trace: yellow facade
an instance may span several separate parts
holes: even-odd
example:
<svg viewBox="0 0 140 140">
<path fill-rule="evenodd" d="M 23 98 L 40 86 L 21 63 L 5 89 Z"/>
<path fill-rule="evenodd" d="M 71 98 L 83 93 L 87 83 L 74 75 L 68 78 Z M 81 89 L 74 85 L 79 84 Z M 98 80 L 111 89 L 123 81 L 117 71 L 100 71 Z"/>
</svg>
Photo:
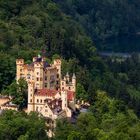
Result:
<svg viewBox="0 0 140 140">
<path fill-rule="evenodd" d="M 74 105 L 75 98 L 74 94 L 76 89 L 76 78 L 74 74 L 71 79 L 71 81 L 69 74 L 68 74 L 62 78 L 61 71 L 61 60 L 59 59 L 55 59 L 53 63 L 54 64 L 49 64 L 46 62 L 44 57 L 38 56 L 40 57 L 35 57 L 33 58 L 33 62 L 30 64 L 25 64 L 23 59 L 18 59 L 16 60 L 17 70 L 16 77 L 17 83 L 20 78 L 23 78 L 27 81 L 28 85 L 28 109 L 27 107 L 28 112 L 35 111 L 36 111 L 42 114 L 43 116 L 51 118 L 51 119 L 55 119 L 59 116 L 66 115 L 66 117 L 71 117 L 71 111 L 69 107 L 69 102 L 73 102 Z"/>
</svg>

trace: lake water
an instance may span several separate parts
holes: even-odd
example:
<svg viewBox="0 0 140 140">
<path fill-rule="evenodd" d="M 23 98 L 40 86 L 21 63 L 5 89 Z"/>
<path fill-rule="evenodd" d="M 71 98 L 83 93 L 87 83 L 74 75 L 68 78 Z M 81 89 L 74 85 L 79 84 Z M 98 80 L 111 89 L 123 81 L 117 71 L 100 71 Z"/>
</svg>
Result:
<svg viewBox="0 0 140 140">
<path fill-rule="evenodd" d="M 134 52 L 140 52 L 140 35 L 136 35 L 138 36 L 133 36 L 129 37 L 125 36 L 119 38 L 104 40 L 106 41 L 101 41 L 95 42 L 95 44 L 99 52 L 116 53 L 123 53 L 130 54 Z"/>
</svg>

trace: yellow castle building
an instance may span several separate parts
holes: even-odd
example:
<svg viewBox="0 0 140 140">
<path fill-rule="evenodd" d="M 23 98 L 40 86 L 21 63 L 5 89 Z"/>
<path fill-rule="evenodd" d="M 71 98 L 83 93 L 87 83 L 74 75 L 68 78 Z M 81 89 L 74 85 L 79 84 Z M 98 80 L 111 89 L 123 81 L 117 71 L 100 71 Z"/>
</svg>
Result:
<svg viewBox="0 0 140 140">
<path fill-rule="evenodd" d="M 59 59 L 55 59 L 52 65 L 46 62 L 46 58 L 39 55 L 38 57 L 34 57 L 32 63 L 30 64 L 26 64 L 24 63 L 24 59 L 17 59 L 16 62 L 17 69 L 16 76 L 17 83 L 20 78 L 24 78 L 27 81 L 28 85 L 28 103 L 27 112 L 36 111 L 43 115 L 45 117 L 52 118 L 50 119 L 55 119 L 63 117 L 71 117 L 73 111 L 75 106 L 75 101 L 76 81 L 76 77 L 74 73 L 72 77 L 70 77 L 68 73 L 62 79 L 61 70 L 61 60 Z"/>
</svg>

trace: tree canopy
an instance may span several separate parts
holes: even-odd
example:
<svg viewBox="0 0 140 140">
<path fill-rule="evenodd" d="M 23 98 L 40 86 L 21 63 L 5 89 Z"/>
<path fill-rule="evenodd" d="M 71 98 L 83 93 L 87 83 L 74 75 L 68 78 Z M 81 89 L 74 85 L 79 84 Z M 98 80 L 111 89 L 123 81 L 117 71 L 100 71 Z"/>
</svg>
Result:
<svg viewBox="0 0 140 140">
<path fill-rule="evenodd" d="M 48 138 L 46 133 L 47 127 L 46 129 L 45 120 L 40 116 L 39 118 L 38 114 L 34 113 L 31 113 L 28 115 L 23 112 L 19 112 L 8 110 L 6 111 L 4 111 L 0 116 L 0 139 L 7 140 L 32 140 L 30 139 L 39 140 L 47 140 Z"/>
</svg>

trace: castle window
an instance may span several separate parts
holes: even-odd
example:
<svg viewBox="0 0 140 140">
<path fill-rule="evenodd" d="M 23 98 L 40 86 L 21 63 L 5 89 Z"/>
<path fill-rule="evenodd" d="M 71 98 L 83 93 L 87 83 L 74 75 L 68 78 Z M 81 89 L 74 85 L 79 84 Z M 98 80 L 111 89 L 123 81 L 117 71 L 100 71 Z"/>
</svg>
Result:
<svg viewBox="0 0 140 140">
<path fill-rule="evenodd" d="M 71 90 L 70 86 L 69 89 L 70 90 Z"/>
<path fill-rule="evenodd" d="M 41 98 L 40 103 L 42 103 L 42 99 Z"/>
<path fill-rule="evenodd" d="M 32 97 L 32 93 L 30 96 Z"/>
<path fill-rule="evenodd" d="M 64 85 L 64 82 L 62 82 L 62 85 Z"/>
<path fill-rule="evenodd" d="M 45 76 L 45 80 L 47 80 L 47 76 Z"/>
<path fill-rule="evenodd" d="M 32 99 L 30 99 L 31 104 L 32 103 Z"/>
<path fill-rule="evenodd" d="M 59 78 L 59 74 L 57 74 L 57 78 Z"/>
<path fill-rule="evenodd" d="M 39 75 L 39 72 L 37 72 L 37 75 Z"/>
<path fill-rule="evenodd" d="M 37 99 L 37 104 L 39 101 L 39 99 Z"/>
<path fill-rule="evenodd" d="M 38 76 L 37 78 L 36 78 L 38 82 L 39 80 Z"/>
<path fill-rule="evenodd" d="M 30 79 L 30 76 L 32 75 L 28 74 L 27 75 L 27 79 Z"/>
<path fill-rule="evenodd" d="M 59 81 L 56 81 L 56 84 L 59 84 Z"/>
<path fill-rule="evenodd" d="M 62 87 L 62 90 L 64 90 L 64 87 Z"/>
<path fill-rule="evenodd" d="M 22 69 L 20 69 L 20 72 L 22 72 Z"/>
<path fill-rule="evenodd" d="M 42 77 L 41 76 L 40 81 L 42 81 Z"/>
<path fill-rule="evenodd" d="M 47 87 L 47 83 L 45 83 L 45 87 Z"/>
</svg>

